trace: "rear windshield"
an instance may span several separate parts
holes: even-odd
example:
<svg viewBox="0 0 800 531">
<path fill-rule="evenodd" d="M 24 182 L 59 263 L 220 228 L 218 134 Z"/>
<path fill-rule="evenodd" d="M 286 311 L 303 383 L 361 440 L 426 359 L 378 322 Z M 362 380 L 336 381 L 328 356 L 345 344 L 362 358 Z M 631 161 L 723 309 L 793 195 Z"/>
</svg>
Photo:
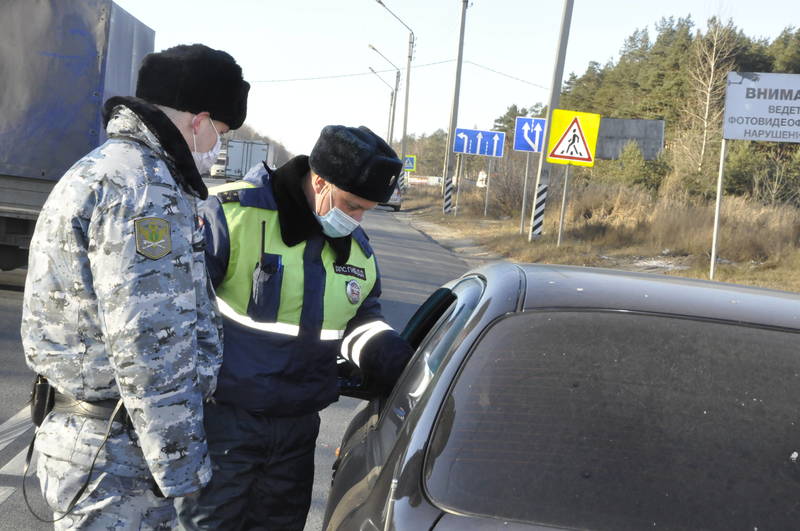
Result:
<svg viewBox="0 0 800 531">
<path fill-rule="evenodd" d="M 437 420 L 425 464 L 426 489 L 433 502 L 452 511 L 571 528 L 606 530 L 674 529 L 742 530 L 797 529 L 800 521 L 800 346 L 797 334 L 718 323 L 610 312 L 536 312 L 512 315 L 494 325 L 467 360 Z"/>
</svg>

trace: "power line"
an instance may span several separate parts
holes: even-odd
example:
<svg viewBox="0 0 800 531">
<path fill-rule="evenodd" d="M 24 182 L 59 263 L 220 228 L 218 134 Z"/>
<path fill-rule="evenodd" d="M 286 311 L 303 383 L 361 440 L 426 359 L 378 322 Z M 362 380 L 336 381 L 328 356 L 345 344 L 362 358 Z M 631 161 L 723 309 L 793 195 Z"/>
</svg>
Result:
<svg viewBox="0 0 800 531">
<path fill-rule="evenodd" d="M 321 76 L 301 78 L 262 80 L 249 81 L 251 84 L 256 83 L 276 83 L 319 80 L 347 78 L 372 75 L 372 71 L 366 71 L 366 72 Z M 454 59 L 440 61 L 413 66 L 412 68 L 419 68 L 433 66 L 456 61 Z M 375 70 L 379 73 L 384 73 L 395 72 L 395 69 L 386 69 L 382 70 Z"/>
<path fill-rule="evenodd" d="M 549 90 L 549 88 L 517 77 L 498 71 L 486 66 L 470 61 L 463 61 L 466 63 L 486 70 L 505 77 L 527 84 L 540 88 L 547 90 Z"/>
<path fill-rule="evenodd" d="M 358 77 L 372 75 L 371 71 L 363 72 L 311 77 L 282 79 L 260 80 L 250 81 L 251 84 L 258 83 L 280 83 L 337 79 Z M 463 62 L 519 82 L 540 88 L 546 90 L 550 88 L 544 86 L 491 68 L 471 61 L 465 61 Z M 455 58 L 418 65 L 411 66 L 415 69 L 455 62 Z M 376 70 L 377 73 L 389 73 L 397 71 L 393 69 L 385 69 L 383 70 Z"/>
</svg>

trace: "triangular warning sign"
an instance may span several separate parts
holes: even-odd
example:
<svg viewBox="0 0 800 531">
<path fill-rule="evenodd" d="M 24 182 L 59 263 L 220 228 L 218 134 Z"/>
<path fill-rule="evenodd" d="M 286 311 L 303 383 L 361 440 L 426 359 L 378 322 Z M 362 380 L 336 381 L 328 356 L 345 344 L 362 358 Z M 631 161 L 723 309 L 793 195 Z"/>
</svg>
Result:
<svg viewBox="0 0 800 531">
<path fill-rule="evenodd" d="M 593 162 L 593 155 L 587 143 L 578 117 L 575 117 L 570 124 L 554 147 L 548 155 L 549 158 L 571 161 Z"/>
</svg>

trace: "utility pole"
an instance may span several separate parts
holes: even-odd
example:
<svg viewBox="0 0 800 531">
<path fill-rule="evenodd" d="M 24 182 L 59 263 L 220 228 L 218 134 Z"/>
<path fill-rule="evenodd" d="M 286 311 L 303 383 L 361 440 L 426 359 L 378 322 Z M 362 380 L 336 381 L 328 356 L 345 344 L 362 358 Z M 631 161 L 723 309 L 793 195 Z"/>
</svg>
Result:
<svg viewBox="0 0 800 531">
<path fill-rule="evenodd" d="M 468 0 L 462 0 L 462 7 L 456 73 L 454 92 L 450 121 L 445 149 L 445 156 L 443 170 L 443 191 L 445 194 L 448 188 L 447 184 L 451 179 L 453 158 L 452 156 L 453 142 L 455 131 L 457 125 L 461 72 L 462 70 L 466 12 L 468 5 Z M 443 212 L 448 213 L 449 211 L 446 207 Z M 445 206 L 451 202 L 445 201 Z"/>
<path fill-rule="evenodd" d="M 369 68 L 372 73 L 376 75 L 382 82 L 390 88 L 389 114 L 388 119 L 386 140 L 389 145 L 391 144 L 392 128 L 392 123 L 394 108 L 395 93 L 390 84 L 387 82 L 370 66 Z"/>
<path fill-rule="evenodd" d="M 413 30 L 387 7 L 382 0 L 375 0 L 382 6 L 409 31 L 408 56 L 406 77 L 405 100 L 405 105 L 403 129 L 401 141 L 401 159 L 405 167 L 407 126 L 410 83 L 410 72 L 414 46 L 414 35 Z M 406 188 L 405 177 L 407 172 L 403 171 L 400 177 L 398 185 L 401 190 Z"/>
<path fill-rule="evenodd" d="M 559 37 L 559 44 L 556 55 L 553 75 L 551 83 L 550 98 L 547 110 L 546 121 L 547 126 L 544 131 L 543 148 L 539 160 L 535 185 L 533 191 L 533 197 L 531 213 L 530 231 L 528 237 L 529 243 L 533 238 L 534 219 L 542 175 L 546 159 L 551 129 L 553 111 L 559 105 L 565 57 L 569 35 L 574 0 L 564 0 L 561 26 Z"/>
<path fill-rule="evenodd" d="M 400 69 L 375 47 L 371 44 L 369 44 L 369 48 L 376 52 L 396 70 L 395 84 L 394 88 L 389 129 L 389 140 L 387 141 L 391 146 L 394 136 L 394 129 L 396 109 L 396 99 L 399 89 L 400 75 Z"/>
</svg>

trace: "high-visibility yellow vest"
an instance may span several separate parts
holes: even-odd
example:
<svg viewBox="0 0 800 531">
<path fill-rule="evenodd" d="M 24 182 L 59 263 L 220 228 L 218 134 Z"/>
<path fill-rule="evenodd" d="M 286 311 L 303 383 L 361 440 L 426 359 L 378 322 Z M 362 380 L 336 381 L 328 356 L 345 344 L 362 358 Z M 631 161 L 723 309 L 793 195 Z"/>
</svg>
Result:
<svg viewBox="0 0 800 531">
<path fill-rule="evenodd" d="M 241 325 L 257 330 L 286 335 L 297 335 L 300 329 L 305 291 L 308 286 L 324 286 L 320 339 L 327 340 L 341 339 L 346 326 L 373 288 L 377 277 L 377 267 L 372 251 L 353 238 L 350 255 L 345 265 L 336 265 L 334 249 L 325 241 L 315 264 L 306 263 L 308 241 L 289 247 L 282 241 L 278 211 L 273 209 L 241 205 L 238 201 L 221 201 L 230 236 L 230 251 L 226 275 L 217 289 L 218 303 L 222 314 Z M 210 194 L 215 195 L 256 186 L 244 181 L 238 181 L 209 189 Z"/>
</svg>

